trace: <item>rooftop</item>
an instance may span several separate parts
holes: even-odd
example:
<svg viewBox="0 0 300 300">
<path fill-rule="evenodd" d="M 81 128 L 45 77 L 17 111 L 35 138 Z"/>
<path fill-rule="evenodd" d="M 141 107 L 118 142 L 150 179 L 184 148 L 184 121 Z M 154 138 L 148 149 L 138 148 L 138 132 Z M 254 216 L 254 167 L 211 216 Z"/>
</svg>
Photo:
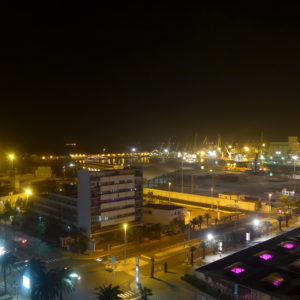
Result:
<svg viewBox="0 0 300 300">
<path fill-rule="evenodd" d="M 212 263 L 197 269 L 196 271 L 207 275 L 215 279 L 225 280 L 233 283 L 237 283 L 241 286 L 283 299 L 300 299 L 300 227 L 291 231 L 231 255 Z"/>
<path fill-rule="evenodd" d="M 180 206 L 173 205 L 157 204 L 148 204 L 143 207 L 148 208 L 149 208 L 161 210 L 171 210 L 184 209 L 184 207 Z"/>
</svg>

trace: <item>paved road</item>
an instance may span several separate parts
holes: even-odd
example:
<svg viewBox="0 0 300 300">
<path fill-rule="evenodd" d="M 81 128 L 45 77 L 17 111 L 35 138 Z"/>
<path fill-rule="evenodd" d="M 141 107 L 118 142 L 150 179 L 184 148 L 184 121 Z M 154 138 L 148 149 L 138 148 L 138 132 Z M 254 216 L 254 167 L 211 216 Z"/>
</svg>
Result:
<svg viewBox="0 0 300 300">
<path fill-rule="evenodd" d="M 133 245 L 128 248 L 127 257 L 133 259 L 128 259 L 126 268 L 123 265 L 123 247 L 115 249 L 112 254 L 116 256 L 117 260 L 117 268 L 116 272 L 106 270 L 106 264 L 97 262 L 93 259 L 87 260 L 77 260 L 71 259 L 61 262 L 56 262 L 50 263 L 51 267 L 60 267 L 64 265 L 71 267 L 80 274 L 82 278 L 79 283 L 75 294 L 70 295 L 67 299 L 82 300 L 94 299 L 93 293 L 95 288 L 100 285 L 113 283 L 120 285 L 123 291 L 129 291 L 133 288 L 131 286 L 135 279 L 135 266 L 134 257 L 141 255 L 141 254 L 149 257 L 154 256 L 161 252 L 166 251 L 166 256 L 162 255 L 162 261 L 157 260 L 155 266 L 155 274 L 164 277 L 164 263 L 167 262 L 170 270 L 175 270 L 177 276 L 174 277 L 168 285 L 170 289 L 168 298 L 164 298 L 165 300 L 170 299 L 185 299 L 177 297 L 190 294 L 190 290 L 186 288 L 180 289 L 180 274 L 183 274 L 191 268 L 186 265 L 186 253 L 189 253 L 189 248 L 183 249 L 182 235 L 176 236 L 146 245 L 142 245 L 138 248 Z M 149 284 L 154 287 L 157 287 L 161 294 L 163 290 L 162 282 L 158 279 L 149 279 L 150 271 L 150 264 L 142 261 L 141 272 L 142 283 L 146 285 Z M 250 219 L 245 219 L 237 222 L 237 224 L 229 223 L 217 229 L 215 233 L 222 234 L 239 228 Z M 195 231 L 192 235 L 192 243 L 196 241 L 199 245 L 201 240 L 207 235 L 208 230 Z M 168 253 L 174 246 L 178 247 L 178 251 Z M 176 287 L 172 288 L 172 281 L 177 282 Z M 200 250 L 194 254 L 196 257 L 201 255 Z M 174 293 L 176 289 L 179 294 Z M 108 251 L 102 254 L 107 255 Z M 194 298 L 185 298 L 189 300 Z"/>
</svg>

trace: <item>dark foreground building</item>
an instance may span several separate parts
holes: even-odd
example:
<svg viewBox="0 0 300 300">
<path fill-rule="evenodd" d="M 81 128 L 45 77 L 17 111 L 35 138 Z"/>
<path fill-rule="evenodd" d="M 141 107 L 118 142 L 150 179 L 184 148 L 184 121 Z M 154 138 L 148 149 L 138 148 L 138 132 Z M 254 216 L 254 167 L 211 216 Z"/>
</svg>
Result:
<svg viewBox="0 0 300 300">
<path fill-rule="evenodd" d="M 277 300 L 281 299 L 292 300 L 300 300 L 300 228 L 297 228 L 267 241 L 234 254 L 202 267 L 196 270 L 196 276 L 207 283 L 212 287 L 232 297 L 232 299 L 251 300 Z"/>
</svg>

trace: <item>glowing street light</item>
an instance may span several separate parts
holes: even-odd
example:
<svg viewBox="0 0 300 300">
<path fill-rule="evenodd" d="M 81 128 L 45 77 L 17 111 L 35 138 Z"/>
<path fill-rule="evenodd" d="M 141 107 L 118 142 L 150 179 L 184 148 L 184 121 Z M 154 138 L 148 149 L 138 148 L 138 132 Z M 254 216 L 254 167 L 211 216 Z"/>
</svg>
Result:
<svg viewBox="0 0 300 300">
<path fill-rule="evenodd" d="M 209 156 L 214 157 L 218 154 L 216 152 L 214 149 L 213 151 L 209 150 L 208 152 Z"/>
<path fill-rule="evenodd" d="M 298 160 L 298 156 L 294 155 L 295 156 L 292 156 L 293 161 L 294 159 L 294 176 L 295 178 L 296 168 L 296 160 Z"/>
<path fill-rule="evenodd" d="M 32 195 L 32 190 L 29 188 L 28 187 L 25 191 L 26 197 L 26 208 L 28 204 L 28 202 L 29 196 Z"/>
<path fill-rule="evenodd" d="M 31 284 L 30 283 L 30 278 L 28 276 L 24 275 L 23 274 L 22 280 L 22 284 L 24 288 L 29 289 L 30 289 Z"/>
<path fill-rule="evenodd" d="M 136 152 L 136 148 L 134 147 L 130 150 L 134 153 Z"/>
<path fill-rule="evenodd" d="M 127 246 L 127 242 L 126 233 L 128 225 L 129 224 L 125 223 L 123 224 L 124 232 L 124 264 L 126 264 L 126 256 Z"/>
<path fill-rule="evenodd" d="M 254 219 L 253 221 L 253 225 L 256 227 L 258 227 L 260 224 L 260 220 L 258 219 Z"/>
<path fill-rule="evenodd" d="M 188 232 L 188 244 L 190 247 L 190 235 L 191 221 L 191 212 L 189 209 L 187 212 L 189 217 Z"/>
<path fill-rule="evenodd" d="M 170 205 L 170 191 L 172 183 L 170 182 L 168 182 L 169 192 L 169 207 Z"/>
<path fill-rule="evenodd" d="M 14 165 L 15 155 L 13 153 L 9 153 L 11 154 L 8 154 L 8 158 L 11 162 L 11 167 L 13 170 L 13 165 L 14 167 L 13 163 Z"/>
<path fill-rule="evenodd" d="M 71 278 L 75 278 L 79 280 L 82 278 L 76 273 L 72 273 L 68 276 Z"/>
<path fill-rule="evenodd" d="M 272 211 L 271 206 L 271 199 L 273 194 L 272 193 L 268 193 L 269 205 L 269 216 L 271 213 L 271 209 Z"/>
<path fill-rule="evenodd" d="M 165 149 L 164 150 L 165 153 L 169 153 L 169 151 L 167 148 Z"/>
<path fill-rule="evenodd" d="M 210 233 L 207 234 L 207 239 L 208 241 L 212 241 L 213 239 L 213 235 Z"/>
<path fill-rule="evenodd" d="M 244 149 L 245 152 L 249 152 L 250 148 L 249 150 L 249 147 L 245 146 Z"/>
<path fill-rule="evenodd" d="M 4 247 L 5 246 L 0 246 L 0 256 L 4 255 L 6 252 L 6 251 Z"/>
</svg>

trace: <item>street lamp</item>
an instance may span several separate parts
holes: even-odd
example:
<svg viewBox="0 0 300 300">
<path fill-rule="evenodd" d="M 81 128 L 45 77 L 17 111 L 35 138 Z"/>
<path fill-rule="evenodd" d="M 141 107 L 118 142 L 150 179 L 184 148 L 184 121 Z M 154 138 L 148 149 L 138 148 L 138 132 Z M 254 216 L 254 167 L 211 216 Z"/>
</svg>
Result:
<svg viewBox="0 0 300 300">
<path fill-rule="evenodd" d="M 253 225 L 257 228 L 260 224 L 260 220 L 258 219 L 254 219 L 253 221 Z"/>
<path fill-rule="evenodd" d="M 268 193 L 269 205 L 269 218 L 271 214 L 271 203 L 272 193 Z"/>
<path fill-rule="evenodd" d="M 292 156 L 293 161 L 294 159 L 294 177 L 295 179 L 296 167 L 296 160 L 298 160 L 298 156 L 294 155 L 295 156 Z"/>
<path fill-rule="evenodd" d="M 124 225 L 123 223 L 124 231 L 124 264 L 126 264 L 126 254 L 127 248 L 126 250 L 127 246 L 127 242 L 126 233 L 128 225 L 126 222 Z"/>
<path fill-rule="evenodd" d="M 207 236 L 208 241 L 212 241 L 213 239 L 213 235 L 210 233 L 208 233 Z"/>
<path fill-rule="evenodd" d="M 8 158 L 11 162 L 11 168 L 13 169 L 14 164 L 15 156 L 13 153 L 9 153 L 11 154 L 8 154 Z"/>
<path fill-rule="evenodd" d="M 169 192 L 169 207 L 170 205 L 170 190 L 172 183 L 170 182 L 168 182 Z"/>
<path fill-rule="evenodd" d="M 136 152 L 136 148 L 134 147 L 131 149 L 133 153 Z"/>
<path fill-rule="evenodd" d="M 191 212 L 189 209 L 187 212 L 189 216 L 188 231 L 188 244 L 190 247 L 190 233 L 191 221 L 190 216 L 191 218 Z"/>
<path fill-rule="evenodd" d="M 25 190 L 26 198 L 26 206 L 27 208 L 29 196 L 32 195 L 32 190 L 29 188 Z"/>
<path fill-rule="evenodd" d="M 211 190 L 211 198 L 213 197 L 214 189 L 213 185 L 210 190 Z M 211 199 L 211 205 L 211 209 L 213 209 L 213 199 Z"/>
<path fill-rule="evenodd" d="M 258 228 L 260 224 L 261 223 L 259 219 L 254 219 L 253 222 L 253 226 L 255 230 L 258 230 Z M 255 234 L 255 231 L 252 233 Z"/>
</svg>

